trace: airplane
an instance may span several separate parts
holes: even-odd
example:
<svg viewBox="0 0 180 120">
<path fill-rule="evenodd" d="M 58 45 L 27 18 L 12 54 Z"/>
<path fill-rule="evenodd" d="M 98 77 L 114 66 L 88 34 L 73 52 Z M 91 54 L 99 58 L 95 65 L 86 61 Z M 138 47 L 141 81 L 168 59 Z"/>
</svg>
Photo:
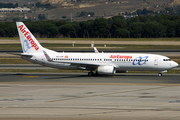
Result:
<svg viewBox="0 0 180 120">
<path fill-rule="evenodd" d="M 119 72 L 125 72 L 129 70 L 134 71 L 159 71 L 158 76 L 162 76 L 162 73 L 169 72 L 167 71 L 178 66 L 178 64 L 169 58 L 165 56 L 155 54 L 135 53 L 100 53 L 97 51 L 99 53 L 83 53 L 57 52 L 43 47 L 37 40 L 29 30 L 23 22 L 16 22 L 17 27 L 20 39 L 23 52 L 24 53 L 18 54 L 24 59 L 36 64 L 39 64 L 43 66 L 54 67 L 52 68 L 71 70 L 88 70 L 88 76 L 90 76 L 94 75 L 94 71 L 96 71 L 96 74 L 111 75 L 112 75 Z M 95 51 L 97 50 L 96 48 Z"/>
</svg>

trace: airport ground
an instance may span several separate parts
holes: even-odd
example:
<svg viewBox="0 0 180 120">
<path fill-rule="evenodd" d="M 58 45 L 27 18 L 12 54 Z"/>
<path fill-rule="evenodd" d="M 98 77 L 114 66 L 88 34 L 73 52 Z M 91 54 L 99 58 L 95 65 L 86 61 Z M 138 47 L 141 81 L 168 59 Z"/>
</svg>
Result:
<svg viewBox="0 0 180 120">
<path fill-rule="evenodd" d="M 180 120 L 180 74 L 177 73 L 173 74 L 165 74 L 161 77 L 158 77 L 157 73 L 119 73 L 112 76 L 96 76 L 90 77 L 85 73 L 38 73 L 34 72 L 29 73 L 21 72 L 0 72 L 0 120 L 93 120 L 153 120 Z M 1 64 L 0 68 L 5 69 L 9 67 L 11 69 L 30 69 L 35 70 L 35 68 L 42 69 L 48 69 L 32 64 L 19 64 L 13 65 Z M 161 54 L 173 57 L 179 62 L 179 52 L 166 52 L 156 53 L 157 54 Z M 9 59 L 13 56 L 2 53 L 0 56 L 3 59 Z M 19 60 L 21 58 L 14 58 Z M 177 58 L 173 56 L 178 56 Z"/>
<path fill-rule="evenodd" d="M 117 74 L 113 76 L 106 76 L 90 77 L 83 73 L 44 73 L 0 73 L 0 119 L 3 120 L 93 120 L 142 120 L 180 120 L 180 74 L 167 74 L 159 78 L 156 74 L 137 74 L 127 73 Z"/>
</svg>

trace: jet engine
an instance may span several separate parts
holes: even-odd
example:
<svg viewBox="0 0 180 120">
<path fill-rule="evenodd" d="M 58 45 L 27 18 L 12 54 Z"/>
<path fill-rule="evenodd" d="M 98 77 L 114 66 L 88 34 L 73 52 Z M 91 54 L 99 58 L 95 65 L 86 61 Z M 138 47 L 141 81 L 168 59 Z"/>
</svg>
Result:
<svg viewBox="0 0 180 120">
<path fill-rule="evenodd" d="M 100 74 L 115 74 L 116 72 L 116 70 L 114 66 L 99 66 L 97 69 L 97 73 Z"/>
</svg>

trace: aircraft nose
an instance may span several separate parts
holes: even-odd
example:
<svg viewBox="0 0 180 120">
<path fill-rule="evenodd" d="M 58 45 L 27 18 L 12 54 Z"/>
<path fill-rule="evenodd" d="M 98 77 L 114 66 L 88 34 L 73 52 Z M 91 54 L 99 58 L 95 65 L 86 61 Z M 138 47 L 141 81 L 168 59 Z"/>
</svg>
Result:
<svg viewBox="0 0 180 120">
<path fill-rule="evenodd" d="M 178 67 L 179 66 L 178 63 L 177 63 L 173 61 L 172 66 L 173 67 Z"/>
</svg>

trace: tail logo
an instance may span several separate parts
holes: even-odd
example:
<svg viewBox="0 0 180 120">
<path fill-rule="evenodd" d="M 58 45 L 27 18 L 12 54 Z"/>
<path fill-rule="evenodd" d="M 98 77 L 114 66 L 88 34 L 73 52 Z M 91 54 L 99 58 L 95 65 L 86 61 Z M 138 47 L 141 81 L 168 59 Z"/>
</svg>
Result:
<svg viewBox="0 0 180 120">
<path fill-rule="evenodd" d="M 23 43 L 23 51 L 26 53 L 28 49 L 32 48 L 31 47 L 30 42 L 29 41 L 25 39 Z"/>
<path fill-rule="evenodd" d="M 26 44 L 27 45 L 23 45 L 23 49 L 26 51 L 27 51 L 29 47 L 30 50 L 29 45 L 30 42 L 32 48 L 33 46 L 37 52 L 38 48 L 39 50 L 39 48 L 33 39 L 32 39 L 30 34 L 29 31 L 26 30 L 26 26 L 25 28 L 24 25 L 21 25 L 17 27 L 20 29 L 20 30 L 24 35 L 27 39 L 28 40 L 25 40 L 23 44 L 26 42 Z M 26 46 L 27 48 L 24 47 Z M 28 41 L 29 41 L 29 42 L 28 43 Z"/>
</svg>

